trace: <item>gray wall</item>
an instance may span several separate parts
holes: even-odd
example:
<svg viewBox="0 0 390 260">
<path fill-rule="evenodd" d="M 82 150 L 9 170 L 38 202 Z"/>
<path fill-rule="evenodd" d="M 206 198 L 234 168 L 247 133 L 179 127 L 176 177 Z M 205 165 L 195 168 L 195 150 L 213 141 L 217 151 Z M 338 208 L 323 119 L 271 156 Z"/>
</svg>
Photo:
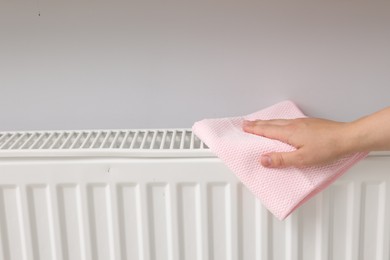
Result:
<svg viewBox="0 0 390 260">
<path fill-rule="evenodd" d="M 208 117 L 227 117 L 247 114 L 286 99 L 294 100 L 308 115 L 346 121 L 372 112 L 390 104 L 389 86 L 390 78 L 390 1 L 247 1 L 243 0 L 229 1 L 175 1 L 149 0 L 128 1 L 16 0 L 0 0 L 0 130 L 137 128 L 190 127 L 194 121 Z"/>
</svg>

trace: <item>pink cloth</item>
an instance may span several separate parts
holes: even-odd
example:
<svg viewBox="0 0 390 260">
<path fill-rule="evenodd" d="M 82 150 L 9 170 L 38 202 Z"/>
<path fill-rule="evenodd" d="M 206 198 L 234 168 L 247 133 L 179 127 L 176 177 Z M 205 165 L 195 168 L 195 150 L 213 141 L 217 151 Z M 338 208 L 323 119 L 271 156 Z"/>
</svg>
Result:
<svg viewBox="0 0 390 260">
<path fill-rule="evenodd" d="M 306 116 L 290 101 L 285 101 L 243 117 L 239 117 L 212 119 L 206 119 L 196 122 L 191 129 L 236 175 L 245 186 L 261 201 L 263 205 L 279 219 L 283 220 L 310 198 L 327 187 L 357 162 L 365 157 L 368 153 L 357 153 L 346 157 L 327 165 L 302 168 L 291 167 L 282 169 L 272 169 L 263 167 L 259 161 L 262 154 L 269 152 L 280 152 L 295 151 L 294 147 L 279 141 L 247 133 L 242 130 L 242 120 L 271 119 L 292 119 Z"/>
</svg>

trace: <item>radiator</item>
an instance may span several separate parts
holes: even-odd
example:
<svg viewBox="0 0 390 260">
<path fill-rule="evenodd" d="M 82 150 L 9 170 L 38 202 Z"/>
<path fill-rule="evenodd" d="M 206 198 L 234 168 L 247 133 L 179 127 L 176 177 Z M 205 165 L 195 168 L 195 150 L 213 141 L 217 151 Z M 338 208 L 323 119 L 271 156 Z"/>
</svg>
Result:
<svg viewBox="0 0 390 260">
<path fill-rule="evenodd" d="M 242 185 L 231 171 L 188 129 L 142 129 L 136 130 L 55 131 L 15 132 L 0 132 L 0 259 L 9 260 L 115 260 L 119 259 L 144 260 L 221 260 L 323 260 L 390 259 L 389 249 L 390 245 L 390 153 L 373 153 L 324 191 L 309 201 L 283 222 L 274 218 L 248 190 Z"/>
</svg>

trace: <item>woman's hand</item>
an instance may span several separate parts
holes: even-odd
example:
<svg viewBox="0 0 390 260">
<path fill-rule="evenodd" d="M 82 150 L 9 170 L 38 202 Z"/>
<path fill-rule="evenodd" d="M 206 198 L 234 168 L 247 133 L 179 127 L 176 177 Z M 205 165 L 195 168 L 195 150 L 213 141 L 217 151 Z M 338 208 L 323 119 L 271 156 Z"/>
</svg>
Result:
<svg viewBox="0 0 390 260">
<path fill-rule="evenodd" d="M 382 151 L 390 151 L 390 106 L 379 111 L 349 123 L 343 123 L 323 119 L 309 118 L 304 118 L 288 120 L 266 120 L 244 121 L 243 130 L 250 133 L 281 141 L 293 146 L 298 149 L 292 152 L 264 154 L 261 159 L 262 165 L 266 167 L 287 167 L 289 166 L 302 167 L 325 164 L 340 158 L 345 155 L 357 152 Z"/>
<path fill-rule="evenodd" d="M 294 166 L 295 167 L 303 167 L 328 163 L 337 159 L 351 152 L 352 150 L 351 136 L 353 129 L 350 125 L 352 123 L 344 123 L 321 119 L 309 118 L 300 118 L 298 119 L 286 120 L 282 119 L 274 120 L 266 120 L 244 121 L 243 126 L 243 130 L 249 133 L 281 141 L 294 147 L 298 150 L 291 152 L 284 152 L 278 153 L 274 152 L 265 154 L 261 156 L 261 164 L 266 167 L 275 168 Z"/>
</svg>

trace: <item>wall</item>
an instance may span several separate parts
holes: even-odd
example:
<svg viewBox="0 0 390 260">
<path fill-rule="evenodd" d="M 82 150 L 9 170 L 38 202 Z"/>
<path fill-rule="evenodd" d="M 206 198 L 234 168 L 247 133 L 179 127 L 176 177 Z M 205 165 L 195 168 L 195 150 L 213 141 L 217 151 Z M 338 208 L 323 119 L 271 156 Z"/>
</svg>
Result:
<svg viewBox="0 0 390 260">
<path fill-rule="evenodd" d="M 0 130 L 140 128 L 190 127 L 194 121 L 208 117 L 237 116 L 253 112 L 284 99 L 293 99 L 308 115 L 347 121 L 389 105 L 390 59 L 390 1 L 245 1 L 164 1 L 158 0 L 128 1 L 16 0 L 10 1 L 0 0 Z"/>
</svg>

